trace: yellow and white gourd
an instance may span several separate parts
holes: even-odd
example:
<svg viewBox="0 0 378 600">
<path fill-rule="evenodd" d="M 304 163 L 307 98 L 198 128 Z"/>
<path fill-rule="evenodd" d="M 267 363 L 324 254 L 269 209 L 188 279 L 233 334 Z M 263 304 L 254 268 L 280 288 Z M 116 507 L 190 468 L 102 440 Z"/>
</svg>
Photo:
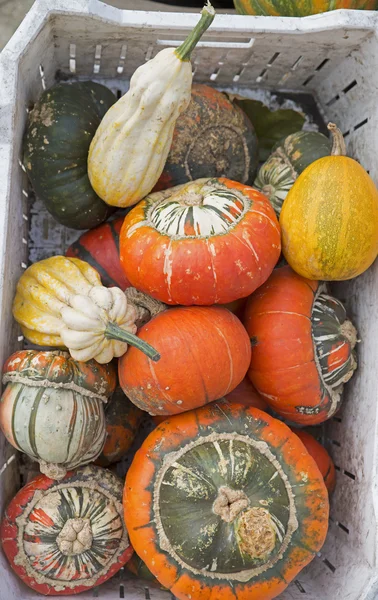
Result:
<svg viewBox="0 0 378 600">
<path fill-rule="evenodd" d="M 154 58 L 137 69 L 131 79 L 129 91 L 108 110 L 96 132 L 90 147 L 88 159 L 88 173 L 92 186 L 96 192 L 107 204 L 120 207 L 133 206 L 151 191 L 161 175 L 171 146 L 175 124 L 178 117 L 188 106 L 191 98 L 192 68 L 189 58 L 198 41 L 213 21 L 215 12 L 209 1 L 202 11 L 200 20 L 185 42 L 178 49 L 167 48 L 158 53 Z"/>
<path fill-rule="evenodd" d="M 79 259 L 55 256 L 33 264 L 25 272 L 19 280 L 13 306 L 13 316 L 20 325 L 24 336 L 33 343 L 42 346 L 67 347 L 72 357 L 77 360 L 85 362 L 93 358 L 101 364 L 109 363 L 113 358 L 122 356 L 127 350 L 128 344 L 135 346 L 155 361 L 160 358 L 159 354 L 150 346 L 138 338 L 135 334 L 137 330 L 136 322 L 140 316 L 136 306 L 128 300 L 124 292 L 118 288 L 106 288 L 102 286 L 99 274 L 87 263 Z"/>
</svg>

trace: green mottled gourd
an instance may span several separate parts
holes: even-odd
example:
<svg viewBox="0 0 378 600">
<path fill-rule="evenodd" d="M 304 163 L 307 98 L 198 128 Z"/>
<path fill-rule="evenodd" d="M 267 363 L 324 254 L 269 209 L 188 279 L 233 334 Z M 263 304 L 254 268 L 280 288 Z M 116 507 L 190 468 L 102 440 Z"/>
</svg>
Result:
<svg viewBox="0 0 378 600">
<path fill-rule="evenodd" d="M 92 82 L 76 83 L 69 84 L 57 84 L 43 93 L 30 114 L 24 144 L 24 164 L 35 193 L 43 202 L 47 209 L 60 224 L 76 229 L 91 229 L 106 220 L 113 210 L 98 197 L 90 183 L 87 172 L 87 162 L 90 143 L 105 113 L 116 100 L 112 92 L 102 85 Z"/>
<path fill-rule="evenodd" d="M 275 146 L 271 155 L 268 159 L 262 166 L 254 183 L 254 186 L 268 197 L 279 219 L 283 203 L 288 193 L 294 184 L 299 174 L 303 172 L 305 168 L 319 158 L 330 155 L 332 148 L 332 143 L 327 137 L 320 133 L 316 132 L 299 131 L 287 137 Z"/>
</svg>

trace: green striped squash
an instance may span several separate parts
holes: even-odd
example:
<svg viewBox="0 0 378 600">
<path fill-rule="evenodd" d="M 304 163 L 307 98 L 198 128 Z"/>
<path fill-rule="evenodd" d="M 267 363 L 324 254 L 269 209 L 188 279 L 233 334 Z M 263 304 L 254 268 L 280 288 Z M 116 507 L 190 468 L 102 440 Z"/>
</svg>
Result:
<svg viewBox="0 0 378 600">
<path fill-rule="evenodd" d="M 378 0 L 279 0 L 234 0 L 235 7 L 238 13 L 248 15 L 283 16 L 300 17 L 339 9 L 378 10 Z"/>
<path fill-rule="evenodd" d="M 68 470 L 93 461 L 101 452 L 105 442 L 106 430 L 103 403 L 112 387 L 106 379 L 108 371 L 94 361 L 90 364 L 75 361 L 62 352 L 47 352 L 23 351 L 11 356 L 6 363 L 3 382 L 7 384 L 0 403 L 0 426 L 8 441 L 16 448 L 40 463 L 40 470 L 52 479 L 61 479 Z M 82 366 L 87 369 L 87 373 L 80 371 Z M 64 375 L 59 381 L 58 372 Z M 92 377 L 93 381 L 87 381 Z"/>
<path fill-rule="evenodd" d="M 275 146 L 271 155 L 268 159 L 262 166 L 254 183 L 254 186 L 268 197 L 279 219 L 283 202 L 298 176 L 309 164 L 322 157 L 330 155 L 332 147 L 331 141 L 324 135 L 317 132 L 300 131 L 290 135 Z"/>
</svg>

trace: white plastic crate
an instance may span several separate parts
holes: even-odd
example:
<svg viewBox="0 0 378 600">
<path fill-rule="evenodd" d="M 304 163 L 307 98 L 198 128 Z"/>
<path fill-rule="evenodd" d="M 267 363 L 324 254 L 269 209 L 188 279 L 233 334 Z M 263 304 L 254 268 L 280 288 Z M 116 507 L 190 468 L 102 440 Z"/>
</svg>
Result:
<svg viewBox="0 0 378 600">
<path fill-rule="evenodd" d="M 129 78 L 136 68 L 165 46 L 179 43 L 198 19 L 197 15 L 122 11 L 93 0 L 38 0 L 0 56 L 0 283 L 1 287 L 0 362 L 22 345 L 19 329 L 12 320 L 11 307 L 17 281 L 29 259 L 36 260 L 55 253 L 62 253 L 79 233 L 59 227 L 37 201 L 31 206 L 29 187 L 21 162 L 22 140 L 28 110 L 44 88 L 52 85 L 57 74 L 101 81 L 120 94 L 127 90 Z M 339 11 L 301 19 L 219 15 L 196 51 L 193 61 L 195 80 L 241 92 L 257 88 L 312 93 L 325 120 L 336 121 L 346 137 L 349 153 L 360 161 L 378 185 L 378 14 L 360 11 Z M 378 599 L 378 476 L 377 472 L 378 424 L 378 264 L 356 280 L 337 285 L 336 290 L 357 325 L 362 342 L 359 348 L 359 370 L 346 388 L 344 405 L 340 413 L 326 424 L 326 436 L 338 471 L 337 486 L 332 502 L 329 536 L 322 551 L 280 598 L 287 600 L 370 600 Z M 169 600 L 172 596 L 168 593 L 129 579 L 122 573 L 102 587 L 80 594 L 81 598 Z M 0 514 L 19 486 L 17 457 L 0 433 Z M 4 556 L 0 553 L 0 600 L 30 600 L 39 596 L 27 588 L 13 575 Z"/>
</svg>

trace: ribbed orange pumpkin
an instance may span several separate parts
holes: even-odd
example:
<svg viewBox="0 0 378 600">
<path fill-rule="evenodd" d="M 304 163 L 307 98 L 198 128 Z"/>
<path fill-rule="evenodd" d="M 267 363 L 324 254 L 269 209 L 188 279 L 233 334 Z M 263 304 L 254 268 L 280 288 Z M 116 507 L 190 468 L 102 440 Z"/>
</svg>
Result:
<svg viewBox="0 0 378 600">
<path fill-rule="evenodd" d="M 275 213 L 269 201 L 264 195 L 250 187 L 225 179 L 201 179 L 148 196 L 126 216 L 120 235 L 120 257 L 126 276 L 134 287 L 167 304 L 192 305 L 225 304 L 249 295 L 268 278 L 279 258 L 281 245 L 280 230 Z"/>
<path fill-rule="evenodd" d="M 277 413 L 294 422 L 310 425 L 318 424 L 333 416 L 340 406 L 343 385 L 352 375 L 357 365 L 353 349 L 357 340 L 356 330 L 347 318 L 345 309 L 339 301 L 329 295 L 324 285 L 301 277 L 286 266 L 275 270 L 267 282 L 252 295 L 248 301 L 244 321 L 252 342 L 252 357 L 248 375 L 257 390 Z"/>
<path fill-rule="evenodd" d="M 219 307 L 187 307 L 166 310 L 155 317 L 138 331 L 138 336 L 143 340 L 153 342 L 161 357 L 156 364 L 139 352 L 135 353 L 131 347 L 119 362 L 119 375 L 120 385 L 129 399 L 140 408 L 154 415 L 168 415 L 180 413 L 201 406 L 226 395 L 241 382 L 247 371 L 251 355 L 250 341 L 247 332 L 237 317 L 227 310 Z"/>
</svg>

